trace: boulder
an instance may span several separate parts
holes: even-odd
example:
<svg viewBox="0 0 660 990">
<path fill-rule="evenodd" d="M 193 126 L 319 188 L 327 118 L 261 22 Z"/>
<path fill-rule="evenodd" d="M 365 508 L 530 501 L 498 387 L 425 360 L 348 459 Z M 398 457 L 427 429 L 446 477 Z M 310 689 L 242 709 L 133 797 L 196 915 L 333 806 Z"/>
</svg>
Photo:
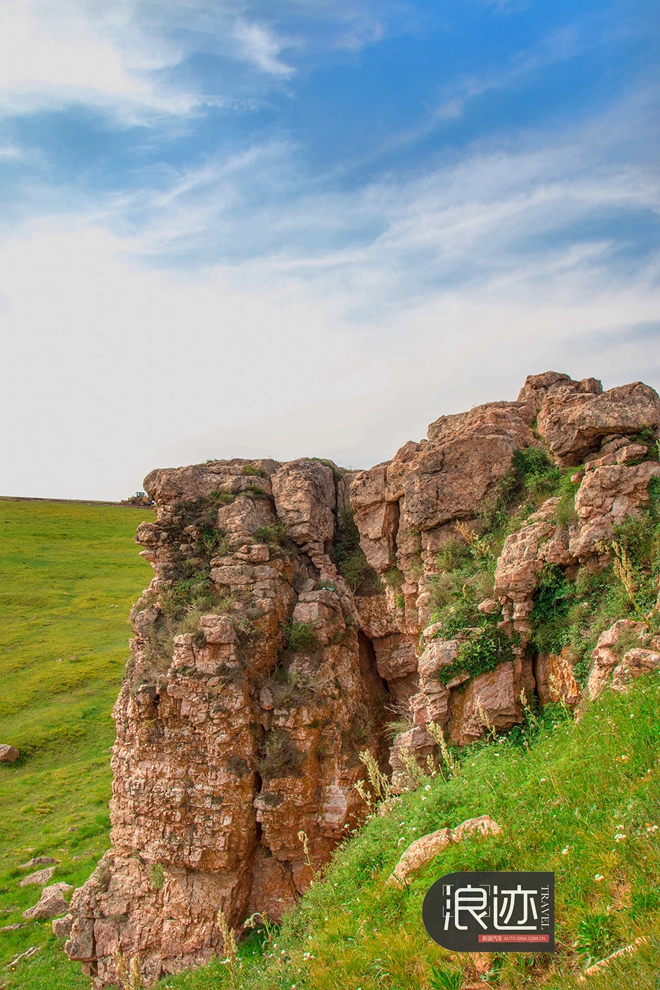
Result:
<svg viewBox="0 0 660 990">
<path fill-rule="evenodd" d="M 660 653 L 652 650 L 637 648 L 633 648 L 624 655 L 621 661 L 613 670 L 611 688 L 624 694 L 630 681 L 644 674 L 660 671 Z"/>
<path fill-rule="evenodd" d="M 553 372 L 546 372 L 541 374 L 527 376 L 525 383 L 518 396 L 518 401 L 530 406 L 538 413 L 548 393 L 560 387 L 568 387 L 573 389 L 586 391 L 587 387 L 583 389 L 578 388 L 582 383 L 573 381 L 569 375 Z M 602 393 L 602 385 L 593 379 L 587 379 L 584 384 L 594 382 L 592 388 L 596 388 Z"/>
<path fill-rule="evenodd" d="M 603 465 L 587 471 L 575 496 L 575 509 L 578 519 L 577 525 L 571 528 L 569 547 L 570 553 L 580 561 L 598 552 L 598 544 L 612 538 L 615 526 L 621 523 L 628 516 L 636 514 L 649 500 L 648 487 L 651 479 L 660 477 L 660 464 L 649 460 L 634 466 L 622 464 Z"/>
<path fill-rule="evenodd" d="M 592 653 L 593 664 L 588 681 L 588 695 L 590 700 L 596 700 L 604 690 L 610 676 L 619 663 L 626 646 L 637 640 L 643 639 L 648 632 L 648 626 L 645 622 L 623 619 L 616 622 L 601 634 Z"/>
<path fill-rule="evenodd" d="M 600 393 L 575 391 L 571 385 L 553 389 L 546 396 L 538 416 L 538 433 L 548 444 L 561 465 L 578 465 L 590 454 L 599 449 L 603 438 L 619 435 L 634 435 L 643 428 L 660 429 L 660 399 L 654 389 L 640 382 L 636 382 Z"/>
<path fill-rule="evenodd" d="M 59 865 L 60 861 L 54 858 L 45 856 L 39 856 L 31 859 L 24 864 L 20 864 L 19 869 L 33 869 L 39 866 L 45 867 L 46 866 L 54 866 Z"/>
<path fill-rule="evenodd" d="M 18 885 L 22 887 L 30 885 L 35 885 L 44 886 L 49 883 L 57 869 L 56 866 L 45 868 L 30 874 L 21 880 Z"/>
<path fill-rule="evenodd" d="M 405 888 L 407 879 L 411 874 L 424 866 L 451 844 L 459 842 L 469 836 L 474 835 L 483 837 L 500 834 L 503 829 L 486 814 L 477 818 L 469 819 L 460 824 L 456 829 L 443 828 L 418 839 L 405 850 L 393 872 L 387 880 L 387 885 Z"/>
<path fill-rule="evenodd" d="M 23 912 L 23 917 L 29 920 L 38 920 L 51 919 L 68 911 L 68 904 L 63 895 L 69 893 L 74 889 L 71 885 L 64 883 L 57 883 L 45 888 L 42 892 L 39 902 L 33 907 Z"/>
<path fill-rule="evenodd" d="M 0 762 L 14 762 L 19 758 L 20 754 L 19 750 L 15 747 L 7 744 L 0 744 Z"/>
</svg>

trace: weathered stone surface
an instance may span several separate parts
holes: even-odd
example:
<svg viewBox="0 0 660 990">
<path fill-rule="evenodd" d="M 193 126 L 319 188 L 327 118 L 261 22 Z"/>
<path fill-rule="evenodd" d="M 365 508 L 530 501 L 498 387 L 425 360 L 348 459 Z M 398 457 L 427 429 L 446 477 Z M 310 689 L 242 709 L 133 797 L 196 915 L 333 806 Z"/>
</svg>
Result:
<svg viewBox="0 0 660 990">
<path fill-rule="evenodd" d="M 39 870 L 23 878 L 18 885 L 22 887 L 30 885 L 35 885 L 44 886 L 49 883 L 58 867 L 54 866 Z"/>
<path fill-rule="evenodd" d="M 572 385 L 552 389 L 545 398 L 538 417 L 538 433 L 549 445 L 560 463 L 566 465 L 579 465 L 586 456 L 599 448 L 602 438 L 610 436 L 635 434 L 645 426 L 657 431 L 660 426 L 660 399 L 654 389 L 640 382 L 611 389 L 601 394 L 574 391 Z"/>
<path fill-rule="evenodd" d="M 25 863 L 19 865 L 19 869 L 33 869 L 39 866 L 56 866 L 61 862 L 53 857 L 39 856 L 31 859 Z"/>
<path fill-rule="evenodd" d="M 629 466 L 616 464 L 601 466 L 587 472 L 575 497 L 575 507 L 578 518 L 578 526 L 571 531 L 570 552 L 581 561 L 598 551 L 597 543 L 612 539 L 614 526 L 620 524 L 628 516 L 636 513 L 649 500 L 648 487 L 651 478 L 660 477 L 660 464 L 649 460 L 635 466 Z"/>
<path fill-rule="evenodd" d="M 621 661 L 613 670 L 611 689 L 624 693 L 631 680 L 644 674 L 660 671 L 660 653 L 652 650 L 637 648 L 633 648 L 626 653 Z"/>
<path fill-rule="evenodd" d="M 561 702 L 574 709 L 580 700 L 581 694 L 580 688 L 574 676 L 573 669 L 568 657 L 563 654 L 539 654 L 534 669 L 534 673 L 539 701 L 544 705 Z"/>
<path fill-rule="evenodd" d="M 525 383 L 518 396 L 518 402 L 524 403 L 530 406 L 538 413 L 548 393 L 559 387 L 568 387 L 576 391 L 592 391 L 598 394 L 602 391 L 602 385 L 594 379 L 585 380 L 585 386 L 593 383 L 590 387 L 580 388 L 581 383 L 573 381 L 568 375 L 555 372 L 546 372 L 539 375 L 531 375 L 526 378 Z"/>
<path fill-rule="evenodd" d="M 620 661 L 624 648 L 637 640 L 643 639 L 648 632 L 648 626 L 645 622 L 623 619 L 617 621 L 608 629 L 601 634 L 592 655 L 593 663 L 588 682 L 588 695 L 591 701 L 597 699 L 605 688 L 610 677 Z"/>
<path fill-rule="evenodd" d="M 69 938 L 71 932 L 73 921 L 73 914 L 67 913 L 62 917 L 54 918 L 52 922 L 52 930 L 54 935 L 58 938 Z"/>
<path fill-rule="evenodd" d="M 19 758 L 20 754 L 19 749 L 7 744 L 0 744 L 0 762 L 14 762 Z"/>
<path fill-rule="evenodd" d="M 36 920 L 51 919 L 58 915 L 68 911 L 69 906 L 63 895 L 69 893 L 73 890 L 72 886 L 65 883 L 58 883 L 44 888 L 39 901 L 35 906 L 23 912 L 23 917 L 29 920 Z"/>
<path fill-rule="evenodd" d="M 466 745 L 480 738 L 486 733 L 488 725 L 492 726 L 497 730 L 505 730 L 521 720 L 518 680 L 514 666 L 511 662 L 505 662 L 493 671 L 480 675 L 467 683 L 463 690 L 452 693 L 450 707 L 449 739 L 457 745 Z"/>
<path fill-rule="evenodd" d="M 503 829 L 486 814 L 477 818 L 469 819 L 460 824 L 456 829 L 443 828 L 422 837 L 413 842 L 404 852 L 387 882 L 388 885 L 405 888 L 407 879 L 411 874 L 425 865 L 438 855 L 449 845 L 461 841 L 468 836 L 475 835 L 483 837 L 500 834 Z"/>
</svg>

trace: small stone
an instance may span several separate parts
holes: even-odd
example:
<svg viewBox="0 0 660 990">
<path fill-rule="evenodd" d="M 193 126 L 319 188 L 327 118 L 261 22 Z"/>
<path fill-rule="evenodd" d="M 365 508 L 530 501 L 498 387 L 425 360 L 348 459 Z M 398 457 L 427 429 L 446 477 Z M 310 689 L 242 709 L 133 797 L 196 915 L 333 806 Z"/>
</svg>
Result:
<svg viewBox="0 0 660 990">
<path fill-rule="evenodd" d="M 68 911 L 68 904 L 62 895 L 67 894 L 74 889 L 71 885 L 64 883 L 58 883 L 47 887 L 43 890 L 39 901 L 34 907 L 30 908 L 23 912 L 23 917 L 29 920 L 38 920 L 51 919 Z"/>
<path fill-rule="evenodd" d="M 49 883 L 58 867 L 54 866 L 45 869 L 39 870 L 27 876 L 19 882 L 18 887 L 24 887 L 30 885 L 35 885 L 44 886 Z"/>
<path fill-rule="evenodd" d="M 15 762 L 20 755 L 19 750 L 13 746 L 6 744 L 0 744 L 0 762 Z"/>
<path fill-rule="evenodd" d="M 31 859 L 25 863 L 19 865 L 19 869 L 33 869 L 39 866 L 43 867 L 48 866 L 59 865 L 60 861 L 51 857 L 39 856 Z"/>
</svg>

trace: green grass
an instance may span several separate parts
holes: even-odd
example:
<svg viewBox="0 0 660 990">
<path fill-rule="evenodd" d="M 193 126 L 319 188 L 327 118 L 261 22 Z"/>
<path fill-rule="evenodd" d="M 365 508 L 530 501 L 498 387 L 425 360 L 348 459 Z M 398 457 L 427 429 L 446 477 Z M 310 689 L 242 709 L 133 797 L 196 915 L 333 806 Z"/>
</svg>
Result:
<svg viewBox="0 0 660 990">
<path fill-rule="evenodd" d="M 463 751 L 460 773 L 447 781 L 437 775 L 413 793 L 404 794 L 389 815 L 375 816 L 337 852 L 323 879 L 315 884 L 270 943 L 262 933 L 253 934 L 241 947 L 237 990 L 382 990 L 425 990 L 442 985 L 432 971 L 449 973 L 466 968 L 467 958 L 438 948 L 423 931 L 420 908 L 427 888 L 444 873 L 465 870 L 554 870 L 556 875 L 557 955 L 508 954 L 497 957 L 497 979 L 489 981 L 503 990 L 525 987 L 558 990 L 579 990 L 579 975 L 591 961 L 642 936 L 657 936 L 660 913 L 660 832 L 649 829 L 660 822 L 660 678 L 656 675 L 637 681 L 626 697 L 609 692 L 576 722 L 557 707 L 547 709 L 541 721 L 529 714 L 526 728 L 494 743 L 482 743 Z M 450 847 L 417 874 L 404 892 L 385 885 L 403 850 L 415 839 L 433 830 L 487 813 L 503 827 L 502 836 L 468 840 Z M 616 990 L 623 986 L 656 989 L 660 952 L 660 940 L 653 938 L 632 957 L 624 958 L 587 983 L 596 990 Z M 218 961 L 199 970 L 163 980 L 158 987 L 215 990 L 231 986 L 226 966 Z"/>
<path fill-rule="evenodd" d="M 0 741 L 15 745 L 22 753 L 15 765 L 0 764 L 0 927 L 22 921 L 22 911 L 38 901 L 39 887 L 19 888 L 17 865 L 36 855 L 51 855 L 62 861 L 53 882 L 62 880 L 77 886 L 84 882 L 109 842 L 108 800 L 110 795 L 109 749 L 114 739 L 114 726 L 110 714 L 121 683 L 131 630 L 127 612 L 151 577 L 151 567 L 139 557 L 133 537 L 140 520 L 154 518 L 150 510 L 75 503 L 2 501 L 0 512 Z M 24 990 L 65 990 L 90 986 L 77 966 L 67 961 L 47 922 L 30 922 L 18 931 L 0 933 L 0 987 Z M 3 967 L 22 950 L 39 945 L 38 955 L 11 974 Z"/>
</svg>

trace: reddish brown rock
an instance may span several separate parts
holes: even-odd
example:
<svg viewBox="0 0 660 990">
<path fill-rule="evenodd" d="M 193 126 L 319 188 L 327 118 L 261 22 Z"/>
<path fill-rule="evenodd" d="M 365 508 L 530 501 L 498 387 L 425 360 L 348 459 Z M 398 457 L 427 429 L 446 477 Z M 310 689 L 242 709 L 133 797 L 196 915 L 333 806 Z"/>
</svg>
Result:
<svg viewBox="0 0 660 990">
<path fill-rule="evenodd" d="M 38 902 L 35 906 L 24 911 L 22 916 L 28 920 L 41 920 L 50 919 L 67 911 L 69 906 L 63 895 L 70 893 L 73 889 L 71 885 L 64 883 L 58 883 L 44 888 Z"/>
<path fill-rule="evenodd" d="M 0 762 L 15 762 L 20 755 L 19 749 L 7 744 L 0 744 Z"/>
<path fill-rule="evenodd" d="M 468 836 L 475 835 L 483 837 L 500 834 L 503 829 L 486 814 L 477 818 L 469 819 L 460 824 L 456 829 L 444 828 L 424 836 L 413 842 L 404 852 L 387 882 L 391 886 L 405 887 L 407 879 L 412 873 L 424 866 L 443 851 L 448 845 L 461 841 Z"/>
<path fill-rule="evenodd" d="M 587 471 L 575 498 L 575 508 L 579 524 L 571 531 L 570 552 L 581 561 L 598 552 L 598 543 L 612 539 L 615 524 L 620 524 L 627 516 L 637 514 L 640 508 L 649 502 L 648 488 L 649 481 L 660 476 L 660 465 L 649 460 L 635 466 L 615 464 L 603 466 Z"/>
<path fill-rule="evenodd" d="M 360 754 L 367 748 L 391 777 L 394 792 L 409 787 L 411 759 L 422 765 L 439 754 L 433 722 L 459 746 L 522 721 L 521 690 L 574 706 L 578 689 L 567 656 L 534 657 L 529 637 L 534 596 L 543 567 L 557 565 L 572 579 L 582 564 L 603 565 L 602 539 L 608 539 L 615 524 L 645 506 L 649 480 L 660 472 L 635 436 L 641 426 L 658 427 L 658 398 L 640 383 L 603 393 L 599 382 L 551 373 L 528 378 L 517 402 L 494 402 L 433 421 L 426 440 L 406 443 L 391 460 L 364 472 L 343 472 L 330 462 L 304 458 L 287 463 L 236 459 L 150 473 L 144 486 L 157 505 L 155 520 L 141 524 L 136 537 L 154 570 L 153 581 L 131 612 L 135 632 L 124 685 L 114 710 L 118 733 L 113 753 L 112 848 L 75 896 L 58 932 L 71 932 L 65 949 L 101 987 L 116 983 L 115 953 L 138 959 L 145 983 L 206 961 L 222 949 L 218 910 L 237 928 L 254 911 L 278 920 L 290 909 L 349 829 L 357 825 L 367 810 L 355 784 L 365 778 Z M 556 522 L 558 499 L 550 499 L 507 539 L 497 564 L 495 591 L 483 584 L 479 613 L 518 635 L 512 659 L 475 678 L 463 670 L 443 684 L 442 673 L 478 628 L 446 640 L 431 616 L 439 552 L 449 541 L 466 538 L 464 524 L 481 534 L 483 508 L 497 497 L 518 450 L 540 443 L 530 428 L 539 409 L 538 430 L 561 464 L 589 455 L 576 500 L 576 520 L 569 528 Z M 630 676 L 656 666 L 657 651 L 611 630 L 598 641 L 589 689 L 595 696 L 609 678 L 622 690 Z M 377 573 L 355 595 L 335 566 L 352 504 L 364 554 Z M 396 736 L 388 758 L 386 720 L 411 726 Z"/>
<path fill-rule="evenodd" d="M 581 690 L 575 678 L 572 665 L 568 657 L 563 654 L 540 654 L 535 662 L 534 672 L 537 694 L 542 705 L 559 702 L 575 709 L 581 697 Z"/>
<path fill-rule="evenodd" d="M 622 661 L 613 669 L 611 688 L 624 694 L 630 681 L 644 674 L 660 671 L 660 652 L 639 648 L 633 648 L 624 655 Z"/>
<path fill-rule="evenodd" d="M 660 400 L 655 390 L 639 381 L 598 394 L 574 391 L 572 386 L 565 386 L 553 389 L 545 398 L 538 417 L 538 433 L 549 445 L 560 464 L 569 465 L 579 465 L 585 457 L 599 448 L 603 437 L 635 434 L 645 427 L 657 431 L 660 426 Z"/>
<path fill-rule="evenodd" d="M 600 696 L 614 670 L 620 662 L 624 648 L 637 640 L 642 640 L 648 632 L 648 626 L 645 622 L 623 619 L 617 621 L 608 629 L 601 634 L 592 655 L 593 663 L 588 682 L 588 693 L 590 700 L 594 700 Z"/>
</svg>

